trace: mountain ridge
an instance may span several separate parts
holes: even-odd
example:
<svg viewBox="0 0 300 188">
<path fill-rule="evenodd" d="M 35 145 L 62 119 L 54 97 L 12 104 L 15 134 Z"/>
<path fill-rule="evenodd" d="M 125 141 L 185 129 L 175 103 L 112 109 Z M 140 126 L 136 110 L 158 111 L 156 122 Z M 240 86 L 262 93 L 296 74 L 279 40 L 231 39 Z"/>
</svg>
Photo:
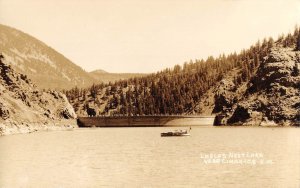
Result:
<svg viewBox="0 0 300 188">
<path fill-rule="evenodd" d="M 92 77 L 80 67 L 72 62 L 60 53 L 51 48 L 41 41 L 23 32 L 13 28 L 6 26 L 0 24 L 0 48 L 4 57 L 11 66 L 17 71 L 21 73 L 25 74 L 36 83 L 39 88 L 46 89 L 67 89 L 76 86 L 85 87 L 90 85 L 95 81 Z"/>
<path fill-rule="evenodd" d="M 105 74 L 110 73 L 102 69 L 97 69 L 92 71 L 91 71 L 88 73 L 93 74 L 94 73 Z"/>
<path fill-rule="evenodd" d="M 48 89 L 67 90 L 76 86 L 85 88 L 97 83 L 103 82 L 107 83 L 117 81 L 121 79 L 127 79 L 132 77 L 144 75 L 145 74 L 131 73 L 109 73 L 101 69 L 98 69 L 94 71 L 88 72 L 68 59 L 62 54 L 43 42 L 33 37 L 26 33 L 11 27 L 0 24 L 0 49 L 5 59 L 14 69 L 16 71 L 20 73 L 25 74 L 41 89 Z"/>
</svg>

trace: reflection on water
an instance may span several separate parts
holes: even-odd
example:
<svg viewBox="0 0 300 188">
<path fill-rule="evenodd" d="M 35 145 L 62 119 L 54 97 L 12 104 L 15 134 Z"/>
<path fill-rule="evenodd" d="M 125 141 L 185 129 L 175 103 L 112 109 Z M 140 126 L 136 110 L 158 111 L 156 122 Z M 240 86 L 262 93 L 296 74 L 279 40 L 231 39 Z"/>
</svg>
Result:
<svg viewBox="0 0 300 188">
<path fill-rule="evenodd" d="M 191 137 L 160 137 L 160 133 L 172 128 L 110 128 L 80 129 L 72 131 L 50 132 L 44 132 L 32 134 L 5 136 L 0 138 L 0 187 L 99 187 L 223 187 L 300 187 L 300 129 L 294 128 L 258 128 L 240 127 L 236 128 L 222 127 L 192 127 Z M 248 161 L 257 160 L 256 165 Z M 264 164 L 259 164 L 260 160 L 264 160 Z M 230 158 L 231 163 L 227 163 Z"/>
</svg>

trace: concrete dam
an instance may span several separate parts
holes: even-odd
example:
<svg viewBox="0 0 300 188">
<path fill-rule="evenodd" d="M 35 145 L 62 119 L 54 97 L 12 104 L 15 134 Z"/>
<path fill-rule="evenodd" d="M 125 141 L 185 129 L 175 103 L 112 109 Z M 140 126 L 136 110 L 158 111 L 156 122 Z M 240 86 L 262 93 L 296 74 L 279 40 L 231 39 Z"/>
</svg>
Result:
<svg viewBox="0 0 300 188">
<path fill-rule="evenodd" d="M 165 126 L 166 127 L 171 126 L 169 127 L 176 126 L 199 126 L 206 125 L 206 126 L 214 124 L 215 116 L 197 116 L 193 115 L 189 116 L 178 116 L 174 115 L 174 116 L 170 115 L 170 116 L 165 115 L 163 116 L 107 116 L 85 117 L 78 117 L 77 121 L 78 127 L 161 127 Z"/>
</svg>

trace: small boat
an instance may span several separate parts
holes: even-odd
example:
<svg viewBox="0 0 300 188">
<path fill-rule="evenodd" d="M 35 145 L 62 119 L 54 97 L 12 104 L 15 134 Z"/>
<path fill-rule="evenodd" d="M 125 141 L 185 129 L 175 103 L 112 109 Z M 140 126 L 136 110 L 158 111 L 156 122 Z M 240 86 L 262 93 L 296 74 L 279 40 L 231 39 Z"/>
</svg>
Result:
<svg viewBox="0 0 300 188">
<path fill-rule="evenodd" d="M 182 130 L 176 130 L 172 132 L 165 132 L 161 133 L 161 137 L 176 136 L 190 136 L 190 135 L 187 130 L 182 131 Z"/>
</svg>

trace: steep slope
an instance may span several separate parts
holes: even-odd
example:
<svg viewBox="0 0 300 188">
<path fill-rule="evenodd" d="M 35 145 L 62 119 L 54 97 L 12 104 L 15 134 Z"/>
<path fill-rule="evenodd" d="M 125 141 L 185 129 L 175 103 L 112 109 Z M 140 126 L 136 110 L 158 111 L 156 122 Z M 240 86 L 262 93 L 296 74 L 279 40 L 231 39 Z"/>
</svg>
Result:
<svg viewBox="0 0 300 188">
<path fill-rule="evenodd" d="M 233 82 L 229 79 L 225 79 L 221 82 L 227 82 L 225 87 L 221 84 L 216 87 L 217 90 L 222 92 L 215 95 L 216 101 L 223 108 L 215 111 L 220 112 L 218 116 L 220 123 L 224 124 L 253 125 L 300 125 L 300 52 L 293 49 L 295 48 L 284 48 L 282 45 L 278 44 L 270 50 L 271 51 L 264 62 L 259 67 L 255 75 L 242 87 L 238 87 L 233 84 L 228 84 Z M 236 87 L 235 93 L 229 90 L 233 88 Z M 241 90 L 243 92 L 236 92 L 237 89 Z M 234 97 L 235 102 L 232 101 Z"/>
<path fill-rule="evenodd" d="M 8 61 L 13 68 L 18 72 L 25 74 L 36 83 L 39 88 L 63 89 L 67 89 L 76 86 L 82 87 L 89 86 L 94 82 L 94 79 L 86 72 L 81 68 L 73 63 L 65 57 L 56 51 L 46 45 L 42 42 L 22 32 L 12 28 L 0 24 L 0 48 L 4 56 Z"/>
<path fill-rule="evenodd" d="M 96 80 L 100 82 L 106 83 L 113 82 L 121 80 L 130 79 L 130 78 L 146 76 L 146 74 L 138 73 L 109 73 L 103 70 L 96 70 L 91 72 L 90 71 L 90 75 Z"/>
<path fill-rule="evenodd" d="M 28 79 L 26 75 L 17 73 L 7 64 L 2 55 L 0 55 L 0 135 L 4 135 L 18 133 L 30 132 L 43 129 L 43 130 L 54 129 L 63 129 L 77 125 L 75 119 L 76 115 L 72 107 L 69 103 L 65 95 L 59 92 L 55 91 L 42 92 Z"/>
</svg>

